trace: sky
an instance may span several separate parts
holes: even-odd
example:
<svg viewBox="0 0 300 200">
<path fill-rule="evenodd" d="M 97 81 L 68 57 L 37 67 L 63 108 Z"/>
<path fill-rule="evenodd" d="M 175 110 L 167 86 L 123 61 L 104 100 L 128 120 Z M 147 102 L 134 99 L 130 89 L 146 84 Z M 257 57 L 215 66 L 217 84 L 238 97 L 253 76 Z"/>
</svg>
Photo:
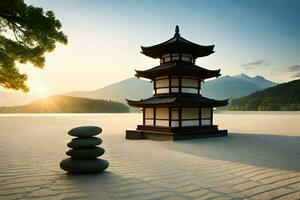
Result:
<svg viewBox="0 0 300 200">
<path fill-rule="evenodd" d="M 27 96 L 47 94 L 60 94 L 72 91 L 83 91 L 94 90 L 125 79 L 134 76 L 135 69 L 144 70 L 158 65 L 159 61 L 145 56 L 140 53 L 140 46 L 150 46 L 167 40 L 174 35 L 175 26 L 179 24 L 181 36 L 193 42 L 203 45 L 215 44 L 215 53 L 207 57 L 197 59 L 196 65 L 210 69 L 221 69 L 222 75 L 236 75 L 242 73 L 252 76 L 260 75 L 275 82 L 286 82 L 300 77 L 300 1 L 296 0 L 201 0 L 197 1 L 155 0 L 133 0 L 121 1 L 111 0 L 107 1 L 93 0 L 86 1 L 82 0 L 25 0 L 25 3 L 53 11 L 62 24 L 62 30 L 68 37 L 68 45 L 58 45 L 54 52 L 46 55 L 46 63 L 44 69 L 38 69 L 29 64 L 23 65 L 18 65 L 21 71 L 28 74 L 28 84 L 32 91 Z"/>
</svg>

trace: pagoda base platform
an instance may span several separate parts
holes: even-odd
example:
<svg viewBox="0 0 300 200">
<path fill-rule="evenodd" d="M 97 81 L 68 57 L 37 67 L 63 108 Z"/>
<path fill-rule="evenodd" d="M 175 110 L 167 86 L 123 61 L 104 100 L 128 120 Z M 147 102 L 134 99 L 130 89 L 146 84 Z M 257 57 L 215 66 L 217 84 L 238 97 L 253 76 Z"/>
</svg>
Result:
<svg viewBox="0 0 300 200">
<path fill-rule="evenodd" d="M 133 140 L 147 139 L 161 141 L 173 141 L 184 140 L 195 139 L 211 137 L 221 137 L 226 136 L 228 135 L 227 130 L 218 130 L 217 126 L 199 127 L 187 127 L 181 128 L 159 127 L 155 127 L 156 130 L 151 130 L 151 127 L 147 126 L 140 126 L 142 125 L 138 126 L 137 130 L 126 130 L 126 139 Z"/>
</svg>

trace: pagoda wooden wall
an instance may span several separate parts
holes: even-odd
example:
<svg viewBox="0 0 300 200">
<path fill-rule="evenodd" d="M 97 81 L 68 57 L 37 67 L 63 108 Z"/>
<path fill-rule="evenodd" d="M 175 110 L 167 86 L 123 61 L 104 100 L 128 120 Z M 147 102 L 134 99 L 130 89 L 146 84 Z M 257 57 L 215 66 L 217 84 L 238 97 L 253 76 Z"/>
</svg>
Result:
<svg viewBox="0 0 300 200">
<path fill-rule="evenodd" d="M 164 76 L 158 77 L 154 80 L 153 81 L 153 94 L 165 94 L 172 93 L 176 94 L 180 93 L 199 94 L 200 96 L 201 92 L 201 84 L 202 80 L 200 78 L 191 76 L 177 76 L 172 75 L 168 76 Z"/>
<path fill-rule="evenodd" d="M 150 126 L 178 127 L 199 126 L 211 126 L 213 121 L 212 116 L 212 108 L 143 108 L 143 125 Z"/>
</svg>

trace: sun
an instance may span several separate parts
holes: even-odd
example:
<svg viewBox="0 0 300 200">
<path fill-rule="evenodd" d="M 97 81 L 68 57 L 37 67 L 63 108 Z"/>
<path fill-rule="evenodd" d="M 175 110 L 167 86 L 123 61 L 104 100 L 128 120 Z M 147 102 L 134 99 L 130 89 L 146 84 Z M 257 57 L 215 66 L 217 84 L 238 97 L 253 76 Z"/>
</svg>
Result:
<svg viewBox="0 0 300 200">
<path fill-rule="evenodd" d="M 41 97 L 45 97 L 49 95 L 50 93 L 50 91 L 49 86 L 48 88 L 45 84 L 41 83 L 37 83 L 33 85 L 32 85 L 31 89 L 31 93 L 36 96 Z"/>
</svg>

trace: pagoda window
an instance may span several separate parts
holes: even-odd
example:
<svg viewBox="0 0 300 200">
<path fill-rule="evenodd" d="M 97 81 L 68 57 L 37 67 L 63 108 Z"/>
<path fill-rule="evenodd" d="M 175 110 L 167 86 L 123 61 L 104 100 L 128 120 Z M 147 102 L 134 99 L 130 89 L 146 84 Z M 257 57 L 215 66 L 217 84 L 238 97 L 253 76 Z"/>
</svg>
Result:
<svg viewBox="0 0 300 200">
<path fill-rule="evenodd" d="M 168 76 L 160 76 L 162 77 L 157 77 L 155 80 L 155 86 L 154 90 L 156 90 L 156 94 L 169 93 L 169 80 Z"/>
<path fill-rule="evenodd" d="M 170 108 L 171 110 L 171 120 L 170 118 L 171 122 L 171 127 L 179 127 L 179 108 Z"/>
<path fill-rule="evenodd" d="M 212 108 L 201 108 L 201 125 L 204 126 L 208 125 L 212 125 L 212 118 L 211 120 L 212 112 Z"/>
<path fill-rule="evenodd" d="M 159 88 L 156 90 L 156 94 L 160 94 L 169 93 L 169 88 Z"/>
<path fill-rule="evenodd" d="M 189 93 L 196 94 L 200 94 L 200 90 L 201 84 L 199 84 L 199 79 L 196 77 L 189 77 L 186 76 L 182 77 L 182 93 Z"/>
<path fill-rule="evenodd" d="M 173 53 L 172 56 L 172 60 L 180 60 L 180 54 L 178 53 Z"/>
<path fill-rule="evenodd" d="M 171 93 L 179 93 L 179 76 L 171 76 Z"/>
<path fill-rule="evenodd" d="M 144 113 L 145 120 L 144 118 L 145 122 L 145 125 L 154 125 L 154 108 L 144 108 L 144 112 L 145 114 Z"/>
<path fill-rule="evenodd" d="M 156 108 L 155 117 L 155 121 L 156 119 L 155 124 L 158 126 L 169 126 L 169 109 L 167 108 Z"/>
<path fill-rule="evenodd" d="M 179 85 L 179 77 L 177 76 L 172 76 L 172 82 L 171 80 L 172 87 L 178 87 Z"/>
<path fill-rule="evenodd" d="M 183 52 L 182 57 L 182 61 L 193 62 L 193 58 L 191 55 L 187 54 L 184 54 Z"/>
<path fill-rule="evenodd" d="M 161 63 L 163 63 L 171 61 L 176 61 L 180 60 L 188 62 L 193 62 L 194 64 L 194 60 L 192 55 L 183 53 L 183 54 L 180 55 L 179 53 L 174 53 L 170 54 L 166 54 L 161 57 L 160 62 Z"/>
<path fill-rule="evenodd" d="M 156 80 L 156 88 L 169 87 L 169 80 L 167 79 L 163 79 L 159 80 Z"/>
<path fill-rule="evenodd" d="M 171 91 L 171 93 L 179 93 L 179 88 L 173 88 L 172 86 Z"/>
<path fill-rule="evenodd" d="M 171 55 L 170 54 L 166 54 L 162 56 L 162 63 L 171 61 Z"/>
<path fill-rule="evenodd" d="M 198 88 L 198 78 L 196 77 L 183 77 L 182 80 L 182 86 L 185 87 L 193 87 Z"/>
<path fill-rule="evenodd" d="M 199 126 L 199 108 L 182 108 L 182 126 Z"/>
<path fill-rule="evenodd" d="M 192 88 L 182 88 L 182 93 L 187 93 L 194 94 L 198 94 L 198 89 Z"/>
<path fill-rule="evenodd" d="M 180 80 L 180 78 L 181 77 L 172 75 L 173 76 L 163 76 L 155 78 L 154 83 L 154 94 L 158 94 L 175 93 L 180 93 L 201 94 L 201 81 L 198 77 L 188 76 L 183 76 Z"/>
</svg>

